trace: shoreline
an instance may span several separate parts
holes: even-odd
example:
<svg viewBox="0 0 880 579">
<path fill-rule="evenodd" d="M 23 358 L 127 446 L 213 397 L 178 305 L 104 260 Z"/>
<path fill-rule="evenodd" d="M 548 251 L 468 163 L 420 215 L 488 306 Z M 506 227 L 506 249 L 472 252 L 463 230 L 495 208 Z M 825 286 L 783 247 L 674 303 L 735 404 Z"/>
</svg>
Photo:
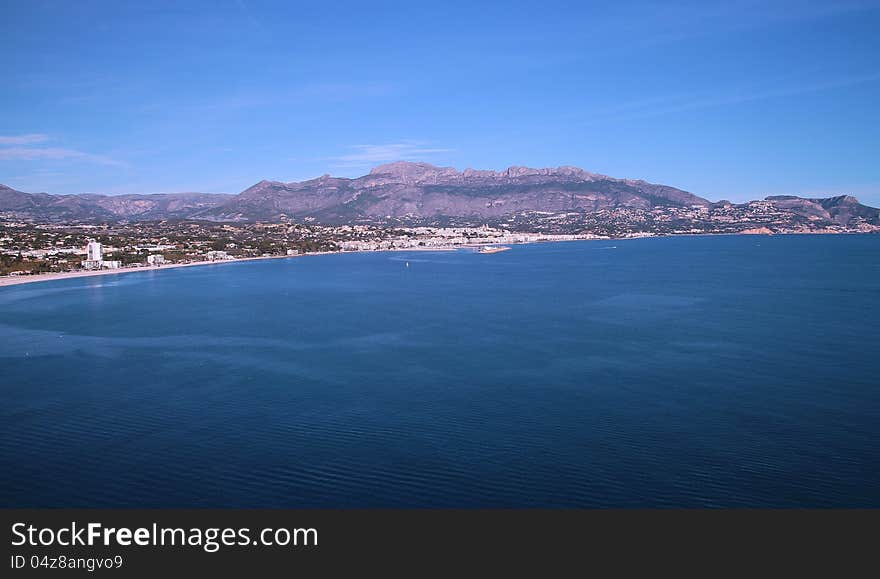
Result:
<svg viewBox="0 0 880 579">
<path fill-rule="evenodd" d="M 0 277 L 0 287 L 5 287 L 33 283 L 66 279 L 111 275 L 120 275 L 128 273 L 155 271 L 188 267 L 271 259 L 302 257 L 301 256 L 265 256 L 217 261 L 202 261 L 183 263 L 175 263 L 158 266 L 131 267 L 125 268 L 101 270 L 89 270 L 62 272 L 53 272 L 33 275 L 11 276 Z"/>
<path fill-rule="evenodd" d="M 331 251 L 292 255 L 277 255 L 240 258 L 228 260 L 204 261 L 166 264 L 161 266 L 148 266 L 101 270 L 85 270 L 65 272 L 53 272 L 33 275 L 11 276 L 0 276 L 0 288 L 35 283 L 80 278 L 113 275 L 120 275 L 139 272 L 151 272 L 188 267 L 229 264 L 262 260 L 287 259 L 294 259 L 303 257 L 343 254 L 394 252 L 424 252 L 428 251 L 441 252 L 455 251 L 460 248 L 469 248 L 478 246 L 443 246 L 428 248 L 387 249 L 368 251 Z"/>
<path fill-rule="evenodd" d="M 188 267 L 227 264 L 263 260 L 284 259 L 294 259 L 303 257 L 327 255 L 396 252 L 448 252 L 463 249 L 474 249 L 486 244 L 425 247 L 360 251 L 331 251 L 292 255 L 278 255 L 240 258 L 229 260 L 206 261 L 114 269 L 110 270 L 92 270 L 48 273 L 31 275 L 0 277 L 0 288 L 26 284 L 78 278 L 111 275 L 120 275 L 137 272 L 158 271 Z M 671 235 L 656 235 L 633 237 L 619 237 L 537 241 L 517 243 L 507 245 L 528 245 L 540 243 L 587 241 L 624 241 L 636 239 L 667 237 L 681 237 L 746 235 L 758 237 L 768 235 L 826 235 L 830 233 L 775 233 L 771 234 L 738 232 L 736 233 L 691 233 Z M 841 235 L 862 234 L 858 232 L 846 233 L 840 232 Z"/>
</svg>

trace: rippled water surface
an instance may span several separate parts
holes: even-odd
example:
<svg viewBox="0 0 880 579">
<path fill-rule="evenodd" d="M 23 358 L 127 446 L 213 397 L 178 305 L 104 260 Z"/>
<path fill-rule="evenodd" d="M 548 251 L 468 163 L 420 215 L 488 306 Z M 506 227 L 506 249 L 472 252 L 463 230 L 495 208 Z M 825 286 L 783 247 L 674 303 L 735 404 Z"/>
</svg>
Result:
<svg viewBox="0 0 880 579">
<path fill-rule="evenodd" d="M 743 236 L 673 238 L 529 245 L 491 256 L 465 252 L 347 254 L 132 273 L 0 288 L 0 506 L 471 507 L 880 506 L 880 236 Z"/>
</svg>

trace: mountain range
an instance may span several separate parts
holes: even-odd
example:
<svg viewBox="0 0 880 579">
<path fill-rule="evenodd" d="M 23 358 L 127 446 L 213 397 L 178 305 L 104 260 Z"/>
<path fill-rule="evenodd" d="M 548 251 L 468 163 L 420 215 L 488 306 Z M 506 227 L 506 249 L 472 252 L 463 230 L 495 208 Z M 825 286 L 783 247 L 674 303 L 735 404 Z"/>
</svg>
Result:
<svg viewBox="0 0 880 579">
<path fill-rule="evenodd" d="M 196 193 L 127 195 L 105 195 L 91 194 L 69 195 L 53 195 L 45 193 L 25 193 L 0 184 L 0 212 L 16 217 L 41 222 L 66 222 L 175 219 L 190 219 L 201 211 L 216 207 L 231 199 L 233 195 Z"/>
<path fill-rule="evenodd" d="M 574 212 L 589 214 L 612 209 L 649 210 L 675 208 L 710 208 L 733 205 L 725 201 L 713 202 L 684 190 L 640 180 L 618 179 L 572 167 L 541 169 L 511 167 L 503 171 L 465 170 L 401 161 L 379 166 L 359 178 L 343 178 L 327 175 L 301 182 L 262 181 L 236 195 L 193 193 L 129 195 L 52 195 L 45 193 L 25 193 L 0 184 L 0 215 L 44 222 L 135 221 L 170 219 L 194 219 L 216 221 L 252 221 L 305 220 L 331 224 L 356 223 L 389 220 L 421 220 L 453 217 L 477 220 L 489 220 L 522 213 L 548 214 Z M 776 209 L 811 220 L 846 226 L 857 218 L 872 224 L 880 224 L 880 211 L 859 203 L 855 197 L 844 195 L 822 199 L 812 199 L 790 196 L 771 196 L 764 200 Z"/>
</svg>

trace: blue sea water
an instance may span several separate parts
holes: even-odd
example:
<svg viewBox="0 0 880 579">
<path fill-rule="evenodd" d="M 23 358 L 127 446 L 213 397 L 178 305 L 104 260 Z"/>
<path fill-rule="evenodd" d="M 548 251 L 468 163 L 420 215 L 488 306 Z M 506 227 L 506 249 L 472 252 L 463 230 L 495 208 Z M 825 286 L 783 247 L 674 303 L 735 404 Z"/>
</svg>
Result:
<svg viewBox="0 0 880 579">
<path fill-rule="evenodd" d="M 880 236 L 740 236 L 642 239 L 526 245 L 493 256 L 464 251 L 350 254 L 238 263 L 67 280 L 0 288 L 0 507 L 880 507 Z"/>
</svg>

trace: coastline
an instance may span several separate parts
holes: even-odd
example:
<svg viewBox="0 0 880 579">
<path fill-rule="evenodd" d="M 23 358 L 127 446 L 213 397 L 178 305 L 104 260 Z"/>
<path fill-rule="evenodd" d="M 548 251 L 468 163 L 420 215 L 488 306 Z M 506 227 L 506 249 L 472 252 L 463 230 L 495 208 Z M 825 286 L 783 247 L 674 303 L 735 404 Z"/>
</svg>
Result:
<svg viewBox="0 0 880 579">
<path fill-rule="evenodd" d="M 462 249 L 475 249 L 485 244 L 447 246 L 405 248 L 397 249 L 383 249 L 367 251 L 331 251 L 292 255 L 278 255 L 241 258 L 229 260 L 207 261 L 126 268 L 110 270 L 92 270 L 48 273 L 33 275 L 0 277 L 0 288 L 25 284 L 77 278 L 110 275 L 119 275 L 136 272 L 157 271 L 187 267 L 227 264 L 259 260 L 288 259 L 324 255 L 368 253 L 401 252 L 447 252 Z M 620 237 L 572 239 L 564 240 L 522 242 L 509 245 L 530 245 L 535 243 L 589 241 L 624 241 L 647 238 L 746 235 L 750 236 L 783 235 L 823 235 L 836 234 L 843 235 L 872 234 L 867 232 L 814 232 L 780 233 L 737 232 L 735 233 L 686 233 L 671 235 L 655 235 L 632 237 Z"/>
<path fill-rule="evenodd" d="M 277 255 L 241 258 L 229 260 L 201 261 L 185 263 L 166 264 L 161 266 L 148 266 L 101 270 L 87 270 L 64 272 L 56 272 L 32 275 L 12 276 L 6 276 L 0 277 L 0 288 L 26 284 L 96 276 L 119 275 L 138 272 L 159 271 L 188 267 L 229 264 L 261 260 L 290 259 L 313 256 L 352 253 L 407 252 L 442 251 L 454 251 L 459 248 L 475 247 L 477 246 L 465 246 L 453 247 L 444 247 L 395 249 L 384 249 L 367 252 L 347 251 L 335 251 L 321 252 L 293 255 Z"/>
<path fill-rule="evenodd" d="M 216 265 L 248 261 L 302 257 L 301 255 L 265 256 L 217 261 L 201 261 L 185 263 L 168 264 L 160 266 L 150 266 L 100 270 L 92 270 L 44 273 L 45 274 L 0 277 L 0 287 L 4 287 L 25 284 L 86 277 L 113 275 L 119 275 L 130 273 L 152 271 L 158 271 L 188 267 L 211 265 Z"/>
</svg>

